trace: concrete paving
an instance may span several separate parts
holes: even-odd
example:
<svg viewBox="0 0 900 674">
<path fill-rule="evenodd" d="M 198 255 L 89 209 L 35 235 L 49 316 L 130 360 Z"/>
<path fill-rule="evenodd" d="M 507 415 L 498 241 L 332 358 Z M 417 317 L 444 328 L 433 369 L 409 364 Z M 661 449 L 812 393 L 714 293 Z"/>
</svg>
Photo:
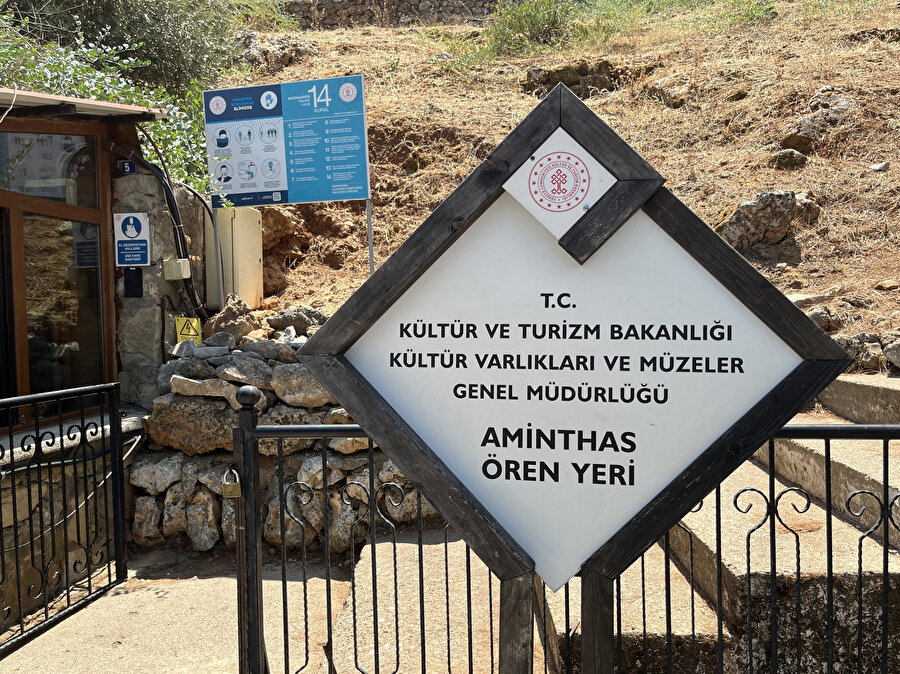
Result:
<svg viewBox="0 0 900 674">
<path fill-rule="evenodd" d="M 4 674 L 43 672 L 233 672 L 237 671 L 236 590 L 233 553 L 143 552 L 131 560 L 128 581 L 5 659 L 0 666 Z M 376 544 L 374 568 L 370 545 L 363 548 L 355 572 L 359 582 L 353 595 L 347 565 L 335 569 L 332 582 L 333 656 L 337 672 L 374 671 L 372 568 L 377 581 L 380 671 L 422 672 L 419 553 L 415 534 L 399 535 L 396 547 L 389 541 Z M 428 672 L 471 671 L 479 674 L 496 671 L 499 633 L 499 583 L 460 539 L 451 536 L 445 547 L 443 531 L 426 531 L 420 565 L 424 591 L 425 657 Z M 328 666 L 322 645 L 327 641 L 324 566 L 315 562 L 308 564 L 308 595 L 304 598 L 300 564 L 288 563 L 286 588 L 289 610 L 289 670 L 327 674 Z M 646 639 L 665 631 L 665 616 L 656 600 L 665 594 L 665 567 L 662 550 L 656 545 L 645 554 L 643 573 L 638 562 L 622 576 L 622 622 L 625 652 L 639 651 Z M 673 634 L 679 639 L 695 634 L 708 645 L 716 632 L 715 616 L 673 564 L 669 570 Z M 271 560 L 265 567 L 266 634 L 271 672 L 284 671 L 281 565 Z M 580 642 L 580 588 L 577 578 L 570 585 L 569 621 L 576 649 Z M 546 594 L 558 633 L 563 634 L 566 626 L 564 592 Z M 535 632 L 535 672 L 544 672 L 543 649 Z M 471 605 L 466 600 L 467 590 L 471 590 Z"/>
<path fill-rule="evenodd" d="M 165 672 L 238 672 L 236 588 L 234 555 L 230 553 L 181 553 L 159 551 L 143 553 L 130 561 L 129 580 L 4 659 L 0 665 L 3 674 L 66 673 L 75 674 Z M 274 564 L 266 564 L 263 586 L 267 610 L 265 624 L 272 672 L 283 671 L 283 653 L 280 568 Z M 313 665 L 308 671 L 316 671 L 325 654 L 321 645 L 325 640 L 324 576 L 322 565 L 308 565 L 310 594 L 308 605 L 312 632 L 308 637 Z M 304 662 L 306 641 L 302 621 L 302 587 L 298 563 L 289 567 L 288 598 L 295 620 L 289 635 L 292 672 Z M 332 585 L 336 611 L 341 606 L 350 586 L 346 579 L 336 579 Z"/>
</svg>

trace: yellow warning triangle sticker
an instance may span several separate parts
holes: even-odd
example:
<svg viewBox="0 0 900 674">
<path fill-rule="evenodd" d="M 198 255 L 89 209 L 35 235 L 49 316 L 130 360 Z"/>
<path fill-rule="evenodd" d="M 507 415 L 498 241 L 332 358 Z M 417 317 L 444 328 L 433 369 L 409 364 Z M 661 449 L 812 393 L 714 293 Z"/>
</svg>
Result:
<svg viewBox="0 0 900 674">
<path fill-rule="evenodd" d="M 177 337 L 177 342 L 192 340 L 198 345 L 202 343 L 200 320 L 195 318 L 175 316 L 175 320 Z"/>
</svg>

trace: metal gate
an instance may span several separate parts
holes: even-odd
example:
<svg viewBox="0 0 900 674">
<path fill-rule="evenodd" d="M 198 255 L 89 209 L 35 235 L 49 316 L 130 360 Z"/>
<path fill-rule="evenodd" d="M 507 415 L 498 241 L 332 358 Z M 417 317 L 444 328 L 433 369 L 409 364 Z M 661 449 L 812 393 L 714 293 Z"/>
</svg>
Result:
<svg viewBox="0 0 900 674">
<path fill-rule="evenodd" d="M 0 659 L 99 597 L 127 578 L 125 549 L 126 537 L 122 443 L 119 410 L 119 384 L 109 384 L 50 392 L 0 400 L 0 534 Z"/>
<path fill-rule="evenodd" d="M 510 594 L 463 542 L 465 532 L 455 532 L 434 516 L 425 496 L 406 483 L 376 480 L 381 454 L 370 445 L 363 452 L 366 479 L 352 480 L 333 468 L 336 454 L 320 442 L 317 450 L 322 472 L 302 480 L 286 471 L 285 443 L 291 439 L 365 437 L 359 426 L 256 426 L 251 399 L 244 399 L 239 428 L 235 432 L 235 473 L 226 479 L 237 510 L 241 672 L 519 672 L 616 672 L 809 672 L 900 673 L 900 535 L 898 446 L 900 426 L 826 425 L 786 427 L 616 579 L 576 578 L 554 595 L 537 580 L 534 593 Z M 259 485 L 258 442 L 271 442 L 274 454 L 277 513 L 278 541 L 294 538 L 294 550 L 284 544 L 264 551 L 261 518 L 244 516 L 265 510 Z M 324 519 L 320 537 L 306 535 L 312 510 Z M 349 553 L 333 553 L 334 537 L 349 534 Z M 509 622 L 522 621 L 524 596 L 528 630 L 510 630 Z M 400 508 L 413 508 L 413 522 L 401 525 Z M 352 511 L 352 522 L 334 525 Z M 263 591 L 263 579 L 279 588 Z M 515 614 L 503 606 L 519 602 Z M 512 653 L 528 649 L 527 659 Z"/>
</svg>

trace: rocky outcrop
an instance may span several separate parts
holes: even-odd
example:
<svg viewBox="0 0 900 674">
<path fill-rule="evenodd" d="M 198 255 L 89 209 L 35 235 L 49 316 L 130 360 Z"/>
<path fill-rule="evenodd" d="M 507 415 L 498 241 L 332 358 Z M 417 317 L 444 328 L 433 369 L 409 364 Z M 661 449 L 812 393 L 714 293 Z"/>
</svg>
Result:
<svg viewBox="0 0 900 674">
<path fill-rule="evenodd" d="M 827 86 L 819 89 L 808 104 L 810 112 L 801 116 L 783 130 L 780 144 L 782 148 L 795 150 L 801 154 L 808 155 L 825 139 L 834 127 L 851 122 L 856 111 L 856 103 L 850 95 L 833 87 Z"/>
<path fill-rule="evenodd" d="M 808 157 L 794 149 L 784 149 L 769 157 L 768 164 L 775 169 L 788 170 L 803 168 L 808 162 Z"/>
<path fill-rule="evenodd" d="M 819 217 L 820 207 L 805 193 L 796 194 L 790 191 L 759 192 L 754 199 L 742 201 L 733 212 L 717 229 L 724 240 L 739 252 L 745 253 L 758 244 L 773 245 L 780 243 L 787 237 L 792 222 L 797 218 L 803 218 L 805 222 L 813 222 Z"/>
<path fill-rule="evenodd" d="M 530 67 L 520 77 L 520 86 L 523 92 L 532 93 L 538 97 L 543 97 L 559 84 L 563 84 L 579 97 L 585 99 L 605 91 L 612 91 L 652 72 L 658 68 L 659 64 L 650 62 L 627 65 L 614 63 L 606 58 L 593 63 L 582 60 L 574 64 L 569 64 L 553 67 Z"/>
<path fill-rule="evenodd" d="M 672 74 L 651 82 L 645 89 L 647 95 L 664 103 L 667 107 L 675 109 L 683 107 L 690 99 L 696 86 L 693 78 L 687 75 Z"/>
<path fill-rule="evenodd" d="M 334 28 L 358 25 L 371 25 L 388 26 L 407 25 L 453 24 L 469 21 L 483 22 L 496 7 L 496 0 L 386 0 L 380 3 L 366 3 L 359 0 L 289 0 L 283 4 L 284 11 L 294 16 L 301 28 Z"/>
<path fill-rule="evenodd" d="M 241 38 L 243 53 L 241 60 L 252 68 L 267 74 L 272 74 L 318 54 L 318 49 L 310 43 L 293 35 L 261 35 L 250 30 Z M 266 235 L 264 231 L 264 246 L 266 242 Z"/>
</svg>

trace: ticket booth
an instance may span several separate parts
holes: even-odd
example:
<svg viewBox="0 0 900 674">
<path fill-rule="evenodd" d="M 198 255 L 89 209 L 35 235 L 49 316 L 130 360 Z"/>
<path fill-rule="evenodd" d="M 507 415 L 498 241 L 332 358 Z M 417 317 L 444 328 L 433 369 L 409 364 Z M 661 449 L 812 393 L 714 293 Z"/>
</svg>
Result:
<svg viewBox="0 0 900 674">
<path fill-rule="evenodd" d="M 117 171 L 117 157 L 110 152 L 112 141 L 128 147 L 139 147 L 135 124 L 165 117 L 165 111 L 0 89 L 0 304 L 0 398 L 110 382 L 117 378 L 116 339 L 115 276 L 112 223 L 112 181 Z"/>
</svg>

